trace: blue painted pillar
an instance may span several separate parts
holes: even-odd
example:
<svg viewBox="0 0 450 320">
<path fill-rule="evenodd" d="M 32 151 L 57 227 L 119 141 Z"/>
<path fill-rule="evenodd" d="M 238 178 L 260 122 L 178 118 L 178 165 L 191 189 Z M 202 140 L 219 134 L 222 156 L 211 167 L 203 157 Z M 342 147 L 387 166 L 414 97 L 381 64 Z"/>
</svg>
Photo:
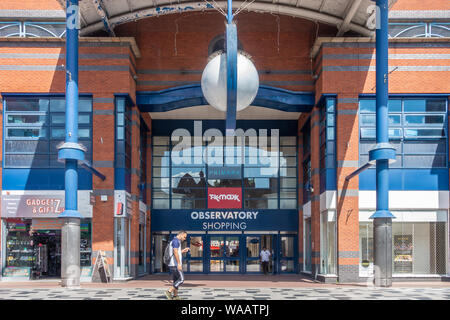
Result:
<svg viewBox="0 0 450 320">
<path fill-rule="evenodd" d="M 226 135 L 233 135 L 234 131 L 236 128 L 236 120 L 237 98 L 237 30 L 236 26 L 233 22 L 232 5 L 232 0 L 228 0 L 227 24 L 226 27 L 226 39 L 227 73 L 227 105 L 226 128 Z"/>
<path fill-rule="evenodd" d="M 78 143 L 78 55 L 79 11 L 78 0 L 67 0 L 66 23 L 66 106 L 65 123 L 66 127 L 65 138 L 65 142 L 58 147 L 58 157 L 59 161 L 65 161 L 65 210 L 59 217 L 64 219 L 62 229 L 61 242 L 61 285 L 64 287 L 74 287 L 79 286 L 80 280 L 80 220 L 82 217 L 77 208 L 78 178 L 78 161 L 84 161 L 84 156 L 85 148 Z"/>
<path fill-rule="evenodd" d="M 376 145 L 369 153 L 369 162 L 376 162 L 376 211 L 371 217 L 374 221 L 374 260 L 375 286 L 388 287 L 392 285 L 392 218 L 395 218 L 389 210 L 389 161 L 395 161 L 395 150 L 393 146 L 389 144 L 388 101 L 388 0 L 376 0 L 377 8 L 376 45 Z"/>
</svg>

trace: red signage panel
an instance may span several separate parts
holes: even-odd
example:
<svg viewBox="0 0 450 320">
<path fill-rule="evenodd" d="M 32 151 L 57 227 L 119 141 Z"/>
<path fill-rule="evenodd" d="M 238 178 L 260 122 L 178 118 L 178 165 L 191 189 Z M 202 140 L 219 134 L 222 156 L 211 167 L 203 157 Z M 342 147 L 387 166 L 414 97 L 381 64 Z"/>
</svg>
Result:
<svg viewBox="0 0 450 320">
<path fill-rule="evenodd" d="M 242 188 L 208 188 L 208 208 L 221 209 L 238 209 L 242 208 Z"/>
</svg>

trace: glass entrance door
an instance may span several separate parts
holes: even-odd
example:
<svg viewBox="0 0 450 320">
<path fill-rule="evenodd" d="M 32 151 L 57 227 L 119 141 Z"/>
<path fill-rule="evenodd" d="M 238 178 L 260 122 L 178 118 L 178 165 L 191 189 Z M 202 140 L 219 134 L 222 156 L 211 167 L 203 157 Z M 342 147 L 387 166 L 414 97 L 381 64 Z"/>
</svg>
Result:
<svg viewBox="0 0 450 320">
<path fill-rule="evenodd" d="M 304 271 L 311 272 L 312 270 L 312 254 L 311 223 L 311 218 L 309 218 L 304 220 L 305 224 L 304 237 Z"/>
<path fill-rule="evenodd" d="M 271 253 L 269 260 L 268 270 L 269 274 L 274 272 L 275 251 L 274 248 L 276 236 L 272 235 L 245 235 L 246 250 L 244 260 L 246 264 L 244 272 L 249 273 L 263 273 L 260 257 L 260 253 L 264 248 Z"/>
<path fill-rule="evenodd" d="M 240 248 L 240 236 L 236 235 L 209 235 L 209 271 L 212 273 L 236 273 L 240 272 L 241 251 Z"/>
<path fill-rule="evenodd" d="M 251 273 L 260 273 L 261 271 L 260 255 L 261 249 L 261 236 L 257 235 L 253 235 L 249 236 L 246 236 L 246 272 Z"/>
<path fill-rule="evenodd" d="M 187 263 L 186 264 L 187 272 L 192 273 L 204 273 L 204 257 L 205 253 L 204 251 L 205 235 L 188 235 L 187 240 L 186 238 L 187 243 L 187 247 L 191 249 L 186 255 L 186 259 Z"/>
<path fill-rule="evenodd" d="M 279 270 L 283 273 L 291 273 L 296 272 L 296 265 L 297 265 L 296 261 L 297 253 L 296 255 L 297 249 L 297 237 L 294 235 L 280 235 L 280 266 Z"/>
</svg>

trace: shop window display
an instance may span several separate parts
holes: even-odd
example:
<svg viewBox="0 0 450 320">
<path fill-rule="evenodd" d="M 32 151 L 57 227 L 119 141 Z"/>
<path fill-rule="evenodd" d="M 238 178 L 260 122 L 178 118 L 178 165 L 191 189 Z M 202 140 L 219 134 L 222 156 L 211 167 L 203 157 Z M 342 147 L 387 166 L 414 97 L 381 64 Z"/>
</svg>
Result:
<svg viewBox="0 0 450 320">
<path fill-rule="evenodd" d="M 16 219 L 6 223 L 7 236 L 6 239 L 6 259 L 3 271 L 3 276 L 16 276 L 29 277 L 31 274 L 31 269 L 34 264 L 35 260 L 32 237 L 30 235 L 30 222 L 24 221 L 20 219 Z"/>
<path fill-rule="evenodd" d="M 6 235 L 5 261 L 2 273 L 4 277 L 24 277 L 33 279 L 37 279 L 61 276 L 61 221 L 53 218 L 50 224 L 48 221 L 42 222 L 46 219 L 4 219 L 3 222 L 5 226 Z M 91 222 L 82 221 L 80 227 L 81 234 L 80 241 L 80 264 L 82 276 L 90 274 L 91 268 Z M 44 224 L 53 225 L 50 229 L 41 229 Z"/>
<path fill-rule="evenodd" d="M 446 274 L 446 262 L 447 250 L 445 242 L 446 236 L 446 222 L 400 222 L 392 224 L 393 275 L 412 274 L 436 274 L 441 275 Z M 360 276 L 370 276 L 373 271 L 373 234 L 372 223 L 360 223 Z"/>
</svg>

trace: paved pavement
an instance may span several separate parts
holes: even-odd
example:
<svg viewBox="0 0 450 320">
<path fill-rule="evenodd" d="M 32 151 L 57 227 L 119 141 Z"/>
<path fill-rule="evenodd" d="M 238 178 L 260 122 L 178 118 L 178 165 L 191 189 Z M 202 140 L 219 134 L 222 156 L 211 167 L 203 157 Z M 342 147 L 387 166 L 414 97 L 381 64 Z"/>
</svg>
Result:
<svg viewBox="0 0 450 320">
<path fill-rule="evenodd" d="M 413 283 L 401 282 L 395 282 L 391 288 L 378 288 L 365 284 L 324 284 L 298 275 L 282 276 L 201 276 L 187 275 L 185 284 L 180 290 L 180 297 L 184 300 L 323 300 L 450 300 L 450 282 L 417 282 Z M 82 283 L 80 288 L 72 289 L 61 288 L 58 281 L 8 282 L 0 282 L 0 300 L 93 300 L 165 300 L 164 291 L 171 287 L 167 275 L 154 275 L 122 283 L 103 284 L 99 283 Z"/>
<path fill-rule="evenodd" d="M 180 297 L 184 300 L 295 300 L 450 300 L 450 288 L 419 288 L 373 289 L 331 288 L 324 289 L 306 288 L 264 288 L 254 289 L 216 288 L 183 288 L 180 292 Z M 69 289 L 32 288 L 28 289 L 0 289 L 0 300 L 166 300 L 163 288 L 139 288 L 131 289 L 117 288 L 95 289 Z"/>
</svg>

